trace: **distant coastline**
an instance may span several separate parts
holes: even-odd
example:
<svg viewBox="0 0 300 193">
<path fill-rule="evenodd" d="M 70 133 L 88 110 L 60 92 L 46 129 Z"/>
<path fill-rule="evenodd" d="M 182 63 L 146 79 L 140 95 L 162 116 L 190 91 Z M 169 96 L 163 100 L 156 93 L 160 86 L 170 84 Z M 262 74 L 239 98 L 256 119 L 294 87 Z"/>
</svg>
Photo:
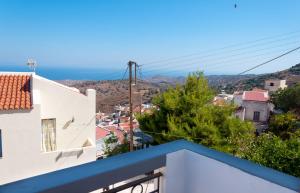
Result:
<svg viewBox="0 0 300 193">
<path fill-rule="evenodd" d="M 128 75 L 128 71 L 124 78 L 124 75 L 126 68 L 126 64 L 122 70 L 118 69 L 98 68 L 90 68 L 80 67 L 82 68 L 77 67 L 73 68 L 69 67 L 58 67 L 60 66 L 50 67 L 38 66 L 36 69 L 36 73 L 41 76 L 45 77 L 52 80 L 115 80 L 125 78 L 126 79 Z M 32 72 L 25 64 L 21 66 L 21 65 L 0 65 L 0 71 L 17 72 Z M 185 76 L 184 72 L 180 72 L 176 73 L 167 73 L 169 77 L 176 76 Z M 159 73 L 152 72 L 154 73 L 143 74 L 143 78 L 150 77 L 157 75 L 164 72 L 157 72 Z"/>
<path fill-rule="evenodd" d="M 38 66 L 36 70 L 36 73 L 41 76 L 45 77 L 52 80 L 104 80 L 121 79 L 124 73 L 124 71 L 117 70 L 113 69 L 104 69 L 98 68 L 100 69 L 90 68 L 85 68 L 57 67 L 46 67 Z M 0 71 L 17 72 L 29 72 L 31 71 L 24 63 L 24 66 L 14 65 L 1 65 L 0 63 Z"/>
</svg>

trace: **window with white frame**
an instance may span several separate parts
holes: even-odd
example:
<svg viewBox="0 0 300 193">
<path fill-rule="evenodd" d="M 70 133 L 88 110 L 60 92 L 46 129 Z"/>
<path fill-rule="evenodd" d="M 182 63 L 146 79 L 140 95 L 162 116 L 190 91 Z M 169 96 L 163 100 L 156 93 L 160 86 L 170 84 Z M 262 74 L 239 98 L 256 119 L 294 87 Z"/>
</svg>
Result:
<svg viewBox="0 0 300 193">
<path fill-rule="evenodd" d="M 56 151 L 56 119 L 42 119 L 42 148 L 44 152 Z"/>
</svg>

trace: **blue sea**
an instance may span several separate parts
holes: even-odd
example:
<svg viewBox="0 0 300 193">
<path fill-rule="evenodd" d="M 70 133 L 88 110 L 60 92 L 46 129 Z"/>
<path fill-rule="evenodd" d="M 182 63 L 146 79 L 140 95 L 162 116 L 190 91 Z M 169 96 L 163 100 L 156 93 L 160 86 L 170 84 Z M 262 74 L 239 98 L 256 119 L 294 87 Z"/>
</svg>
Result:
<svg viewBox="0 0 300 193">
<path fill-rule="evenodd" d="M 81 68 L 75 67 L 77 68 L 65 67 L 44 67 L 38 66 L 36 69 L 36 74 L 53 80 L 68 80 L 66 79 L 75 80 L 103 80 L 122 79 L 124 75 L 126 68 L 126 67 L 122 70 L 111 69 L 91 68 Z M 15 72 L 32 72 L 32 71 L 29 67 L 25 65 L 24 66 L 4 65 L 6 66 L 0 65 L 0 72 L 2 71 Z"/>
<path fill-rule="evenodd" d="M 120 69 L 98 68 L 87 68 L 73 67 L 75 68 L 69 67 L 58 67 L 60 66 L 53 67 L 37 66 L 36 70 L 36 74 L 49 79 L 54 80 L 110 80 L 123 79 L 123 78 L 127 79 L 128 75 L 128 70 L 125 75 L 126 70 L 126 66 L 124 64 L 124 69 Z M 30 72 L 32 71 L 28 66 L 24 65 L 0 65 L 0 71 L 17 72 Z M 161 71 L 158 73 L 153 72 L 151 73 L 142 73 L 142 78 L 151 77 L 151 76 L 160 75 L 175 76 L 179 76 L 186 75 L 181 72 L 177 73 L 171 73 L 167 71 Z"/>
</svg>

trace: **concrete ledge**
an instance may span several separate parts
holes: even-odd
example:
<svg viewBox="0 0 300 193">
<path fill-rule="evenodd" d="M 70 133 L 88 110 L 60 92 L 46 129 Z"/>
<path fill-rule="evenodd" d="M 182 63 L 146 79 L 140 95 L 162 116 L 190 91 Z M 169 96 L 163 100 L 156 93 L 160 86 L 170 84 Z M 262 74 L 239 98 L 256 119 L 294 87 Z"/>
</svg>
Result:
<svg viewBox="0 0 300 193">
<path fill-rule="evenodd" d="M 237 158 L 230 155 L 207 148 L 203 146 L 182 140 L 169 143 L 153 147 L 146 149 L 114 156 L 109 158 L 81 165 L 77 166 L 22 180 L 0 186 L 0 193 L 14 193 L 21 192 L 25 193 L 38 192 L 70 192 L 74 193 L 85 192 L 89 192 L 120 181 L 163 167 L 166 163 L 166 154 L 185 149 L 219 161 L 258 177 L 287 188 L 296 191 L 300 192 L 300 179 L 277 171 L 272 169 L 255 164 L 249 161 Z"/>
</svg>

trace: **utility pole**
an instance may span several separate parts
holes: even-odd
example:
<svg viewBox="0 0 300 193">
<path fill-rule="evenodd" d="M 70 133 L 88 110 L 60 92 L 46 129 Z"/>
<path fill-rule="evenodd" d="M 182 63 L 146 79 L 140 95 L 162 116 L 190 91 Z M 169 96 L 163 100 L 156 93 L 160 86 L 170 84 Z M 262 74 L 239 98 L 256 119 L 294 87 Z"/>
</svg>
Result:
<svg viewBox="0 0 300 193">
<path fill-rule="evenodd" d="M 142 113 L 142 93 L 140 91 L 140 116 Z"/>
<path fill-rule="evenodd" d="M 137 64 L 135 62 L 134 68 L 135 72 L 134 76 L 135 74 L 135 86 L 137 84 L 136 80 L 137 82 Z"/>
<path fill-rule="evenodd" d="M 132 65 L 135 65 L 135 73 L 136 71 L 136 63 L 132 61 L 130 61 L 128 62 L 129 74 L 129 105 L 130 121 L 130 151 L 133 151 L 133 119 L 132 121 L 133 117 L 132 102 Z M 136 72 L 135 74 L 135 83 L 136 81 Z"/>
<path fill-rule="evenodd" d="M 140 102 L 139 107 L 140 107 L 139 110 L 140 116 L 142 113 L 142 104 L 143 92 L 142 91 L 138 91 L 133 93 L 139 95 Z"/>
</svg>

